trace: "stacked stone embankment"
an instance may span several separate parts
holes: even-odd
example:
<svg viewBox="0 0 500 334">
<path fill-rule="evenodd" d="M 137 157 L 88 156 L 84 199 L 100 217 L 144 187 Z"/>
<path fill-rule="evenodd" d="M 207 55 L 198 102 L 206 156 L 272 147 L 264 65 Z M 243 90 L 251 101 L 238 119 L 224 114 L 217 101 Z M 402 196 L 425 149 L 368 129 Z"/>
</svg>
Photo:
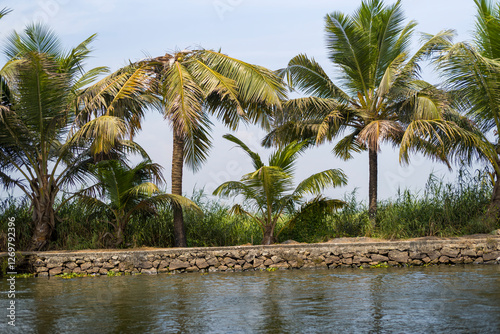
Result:
<svg viewBox="0 0 500 334">
<path fill-rule="evenodd" d="M 30 255 L 34 271 L 38 276 L 53 276 L 66 273 L 105 275 L 111 271 L 115 273 L 136 273 L 147 274 L 193 272 L 219 272 L 276 269 L 326 268 L 372 266 L 383 264 L 391 266 L 438 264 L 498 264 L 500 260 L 500 236 L 477 238 L 458 238 L 442 240 L 390 241 L 385 242 L 351 243 L 295 244 L 287 245 L 218 247 L 214 248 L 188 248 L 121 250 L 42 252 L 31 253 Z"/>
</svg>

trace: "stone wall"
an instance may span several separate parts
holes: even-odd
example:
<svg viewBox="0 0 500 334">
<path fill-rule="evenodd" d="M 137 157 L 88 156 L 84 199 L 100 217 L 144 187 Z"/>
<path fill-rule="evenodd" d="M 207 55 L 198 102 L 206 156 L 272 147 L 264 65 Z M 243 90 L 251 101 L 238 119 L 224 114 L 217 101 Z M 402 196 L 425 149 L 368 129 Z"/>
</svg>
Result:
<svg viewBox="0 0 500 334">
<path fill-rule="evenodd" d="M 498 264 L 500 260 L 500 236 L 491 237 L 457 238 L 442 240 L 392 241 L 387 242 L 300 244 L 262 246 L 246 246 L 207 248 L 187 248 L 124 250 L 37 252 L 29 254 L 36 276 L 52 276 L 65 273 L 81 273 L 105 275 L 109 272 L 153 274 L 164 273 L 264 270 L 269 268 L 284 269 L 353 267 L 364 267 L 385 264 L 392 266 L 436 264 Z"/>
</svg>

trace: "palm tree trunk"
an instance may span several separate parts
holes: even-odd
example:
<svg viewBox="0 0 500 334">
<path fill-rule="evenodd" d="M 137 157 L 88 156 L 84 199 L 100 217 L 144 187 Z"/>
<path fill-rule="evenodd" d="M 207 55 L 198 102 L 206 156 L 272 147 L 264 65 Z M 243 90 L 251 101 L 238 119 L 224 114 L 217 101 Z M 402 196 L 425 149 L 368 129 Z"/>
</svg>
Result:
<svg viewBox="0 0 500 334">
<path fill-rule="evenodd" d="M 171 176 L 172 188 L 172 193 L 176 195 L 182 195 L 182 185 L 183 165 L 184 161 L 183 157 L 184 153 L 184 138 L 180 135 L 178 135 L 174 130 L 173 145 L 172 172 Z M 174 237 L 175 247 L 187 247 L 184 223 L 183 220 L 183 212 L 181 207 L 174 205 L 173 208 L 174 232 Z"/>
<path fill-rule="evenodd" d="M 49 194 L 46 192 L 41 196 L 34 196 L 33 207 L 33 216 L 34 232 L 30 243 L 29 250 L 34 251 L 42 250 L 48 243 L 55 228 L 55 219 L 54 204 Z"/>
<path fill-rule="evenodd" d="M 121 221 L 117 221 L 117 225 L 118 227 L 116 235 L 115 246 L 116 247 L 118 247 L 123 243 L 124 239 L 123 232 L 124 230 L 123 225 Z"/>
<path fill-rule="evenodd" d="M 270 224 L 265 227 L 263 238 L 262 245 L 270 245 L 274 243 L 276 241 L 274 235 L 274 230 L 275 226 L 272 224 Z"/>
<path fill-rule="evenodd" d="M 377 199 L 378 177 L 378 172 L 377 151 L 373 148 L 369 148 L 369 217 L 372 223 L 372 228 L 375 228 L 375 223 L 377 207 Z"/>
<path fill-rule="evenodd" d="M 488 208 L 487 215 L 492 228 L 495 226 L 500 216 L 500 174 L 497 172 L 495 172 L 495 182 L 492 195 L 491 201 Z"/>
</svg>

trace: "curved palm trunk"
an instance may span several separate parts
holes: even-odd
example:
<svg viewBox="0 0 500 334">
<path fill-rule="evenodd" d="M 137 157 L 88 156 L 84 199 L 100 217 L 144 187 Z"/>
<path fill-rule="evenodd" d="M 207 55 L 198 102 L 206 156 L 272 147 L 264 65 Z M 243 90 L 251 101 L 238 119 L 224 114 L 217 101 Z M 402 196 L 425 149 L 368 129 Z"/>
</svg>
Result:
<svg viewBox="0 0 500 334">
<path fill-rule="evenodd" d="M 372 224 L 372 228 L 375 228 L 375 222 L 377 207 L 377 199 L 378 177 L 378 168 L 377 153 L 376 149 L 369 148 L 369 216 Z"/>
<path fill-rule="evenodd" d="M 273 244 L 276 240 L 274 236 L 274 228 L 275 228 L 274 224 L 270 224 L 265 227 L 263 238 L 262 245 L 269 245 Z"/>
<path fill-rule="evenodd" d="M 172 175 L 171 173 L 172 191 L 173 194 L 182 196 L 182 185 L 183 165 L 184 161 L 183 157 L 184 153 L 184 138 L 174 131 L 173 140 Z M 183 217 L 183 212 L 181 207 L 174 205 L 173 207 L 174 237 L 175 247 L 187 247 Z"/>
</svg>

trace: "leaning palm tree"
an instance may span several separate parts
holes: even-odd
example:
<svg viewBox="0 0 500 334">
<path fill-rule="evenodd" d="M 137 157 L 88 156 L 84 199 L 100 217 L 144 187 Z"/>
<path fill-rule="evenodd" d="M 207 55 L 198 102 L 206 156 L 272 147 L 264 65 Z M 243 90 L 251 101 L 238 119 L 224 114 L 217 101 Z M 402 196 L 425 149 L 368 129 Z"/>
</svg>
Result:
<svg viewBox="0 0 500 334">
<path fill-rule="evenodd" d="M 326 33 L 329 58 L 339 71 L 340 77 L 336 84 L 315 60 L 301 54 L 293 58 L 281 72 L 287 79 L 290 87 L 310 96 L 289 100 L 283 107 L 283 111 L 275 116 L 275 129 L 263 140 L 266 146 L 289 142 L 296 139 L 314 138 L 317 145 L 327 141 L 332 142 L 340 136 L 345 136 L 334 145 L 333 153 L 346 160 L 352 158 L 352 152 L 369 151 L 369 213 L 374 226 L 377 206 L 377 161 L 382 142 L 387 142 L 397 146 L 419 134 L 429 134 L 440 131 L 450 136 L 457 135 L 452 123 L 446 121 L 448 113 L 454 113 L 449 109 L 446 95 L 427 82 L 421 80 L 419 63 L 426 57 L 448 45 L 452 35 L 450 31 L 444 31 L 434 36 L 423 35 L 423 45 L 412 55 L 409 49 L 416 23 L 411 21 L 405 25 L 400 1 L 386 7 L 380 0 L 363 1 L 359 9 L 351 16 L 336 11 L 326 16 Z"/>
<path fill-rule="evenodd" d="M 268 166 L 264 165 L 259 155 L 248 148 L 241 140 L 229 134 L 223 137 L 236 144 L 251 157 L 255 171 L 244 175 L 240 181 L 231 181 L 223 183 L 212 194 L 228 198 L 233 198 L 240 195 L 244 197 L 245 206 L 237 204 L 232 207 L 231 211 L 236 214 L 244 214 L 249 216 L 260 228 L 263 234 L 262 245 L 268 245 L 274 243 L 280 232 L 287 226 L 291 224 L 302 215 L 312 210 L 316 210 L 320 207 L 332 211 L 346 204 L 340 200 L 323 198 L 320 194 L 325 188 L 342 186 L 347 183 L 346 177 L 340 169 L 330 169 L 310 176 L 294 187 L 293 182 L 295 163 L 299 155 L 309 145 L 308 141 L 299 142 L 295 141 L 276 151 L 270 156 Z M 288 219 L 279 232 L 274 233 L 279 220 L 285 215 L 289 215 Z M 306 194 L 318 195 L 307 203 L 303 199 Z M 300 204 L 300 211 L 295 207 Z M 246 206 L 250 206 L 251 211 L 247 210 Z"/>
<path fill-rule="evenodd" d="M 164 183 L 159 164 L 152 163 L 149 159 L 145 159 L 134 167 L 129 167 L 125 162 L 118 160 L 104 160 L 95 165 L 95 172 L 98 183 L 78 194 L 80 200 L 90 211 L 109 218 L 108 222 L 114 229 L 114 243 L 117 248 L 123 243 L 125 237 L 124 233 L 129 222 L 136 214 L 154 214 L 162 207 L 173 207 L 177 206 L 196 211 L 201 214 L 201 210 L 190 200 L 181 196 L 163 193 L 159 190 L 158 186 Z"/>
<path fill-rule="evenodd" d="M 281 79 L 271 71 L 259 66 L 253 65 L 212 50 L 199 49 L 201 50 L 184 50 L 152 59 L 149 63 L 155 66 L 155 80 L 152 90 L 160 100 L 156 105 L 170 125 L 173 133 L 172 180 L 172 194 L 182 195 L 182 180 L 184 163 L 196 171 L 205 160 L 211 144 L 209 133 L 211 122 L 208 115 L 214 115 L 226 125 L 235 129 L 240 121 L 256 123 L 268 128 L 269 122 L 268 118 L 271 109 L 280 107 L 280 102 L 285 96 L 285 90 Z M 186 241 L 182 210 L 178 207 L 174 207 L 174 229 L 176 246 L 186 246 Z"/>
<path fill-rule="evenodd" d="M 122 140 L 130 127 L 125 121 L 115 116 L 104 116 L 93 119 L 89 122 L 79 122 L 79 112 L 88 105 L 82 104 L 81 95 L 96 78 L 108 69 L 100 67 L 85 72 L 82 67 L 90 52 L 89 45 L 95 37 L 95 34 L 68 52 L 63 51 L 59 40 L 49 28 L 39 24 L 33 24 L 26 27 L 23 33 L 19 34 L 15 32 L 9 37 L 5 52 L 9 60 L 0 71 L 2 80 L 0 114 L 0 181 L 5 188 L 17 187 L 28 197 L 32 204 L 34 229 L 30 249 L 39 250 L 46 245 L 56 225 L 58 207 L 54 207 L 56 198 L 60 192 L 70 190 L 83 182 L 90 182 L 88 168 L 95 161 L 95 155 L 101 152 L 108 154 L 115 151 L 117 156 L 120 148 L 134 149 L 136 145 Z"/>
<path fill-rule="evenodd" d="M 477 127 L 475 133 L 480 143 L 466 143 L 459 141 L 449 144 L 447 148 L 447 155 L 461 159 L 470 160 L 481 159 L 492 166 L 494 173 L 494 187 L 489 211 L 491 216 L 497 219 L 500 215 L 500 80 L 500 4 L 487 0 L 475 0 L 477 11 L 473 43 L 462 42 L 452 45 L 437 61 L 447 80 L 446 85 L 454 94 L 457 106 L 473 123 Z"/>
</svg>

